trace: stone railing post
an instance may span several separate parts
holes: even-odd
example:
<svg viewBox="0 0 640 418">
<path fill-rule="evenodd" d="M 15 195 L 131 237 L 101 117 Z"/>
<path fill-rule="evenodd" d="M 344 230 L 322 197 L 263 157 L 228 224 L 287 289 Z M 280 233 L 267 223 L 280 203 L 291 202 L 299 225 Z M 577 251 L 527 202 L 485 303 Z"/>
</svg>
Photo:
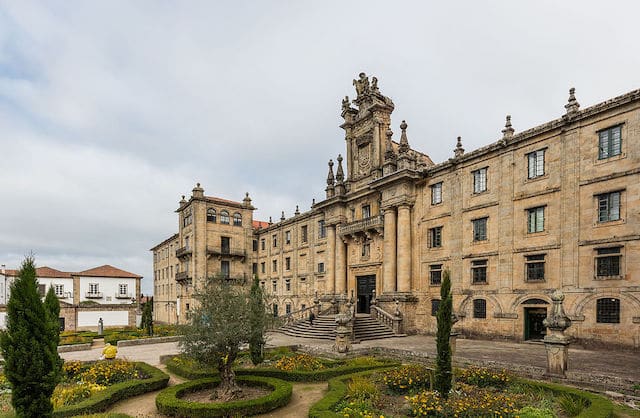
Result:
<svg viewBox="0 0 640 418">
<path fill-rule="evenodd" d="M 399 302 L 397 299 L 395 302 L 395 306 L 396 306 L 393 318 L 393 326 L 392 326 L 394 334 L 402 334 L 403 332 L 403 317 L 402 313 L 399 309 Z"/>
<path fill-rule="evenodd" d="M 351 330 L 349 330 L 348 324 L 353 321 L 349 314 L 341 313 L 336 316 L 335 321 L 337 325 L 336 329 L 336 333 L 334 349 L 341 353 L 345 353 L 349 351 L 351 347 Z"/>
<path fill-rule="evenodd" d="M 376 292 L 374 289 L 372 292 L 372 298 L 370 302 L 370 315 L 372 319 L 376 319 L 377 317 L 377 310 L 373 308 L 377 306 L 376 293 Z"/>
<path fill-rule="evenodd" d="M 550 315 L 542 323 L 547 327 L 548 331 L 544 338 L 544 342 L 547 355 L 547 369 L 545 375 L 553 377 L 566 378 L 566 374 L 568 359 L 568 347 L 570 343 L 569 337 L 564 335 L 564 331 L 571 325 L 571 321 L 566 315 L 563 308 L 564 295 L 560 290 L 556 290 L 551 297 L 553 304 Z"/>
<path fill-rule="evenodd" d="M 452 328 L 450 332 L 450 336 L 449 340 L 450 344 L 451 355 L 452 359 L 455 354 L 457 342 L 457 338 L 460 334 L 460 333 Z M 454 313 L 452 313 L 451 318 L 452 327 L 459 320 L 458 316 Z"/>
</svg>

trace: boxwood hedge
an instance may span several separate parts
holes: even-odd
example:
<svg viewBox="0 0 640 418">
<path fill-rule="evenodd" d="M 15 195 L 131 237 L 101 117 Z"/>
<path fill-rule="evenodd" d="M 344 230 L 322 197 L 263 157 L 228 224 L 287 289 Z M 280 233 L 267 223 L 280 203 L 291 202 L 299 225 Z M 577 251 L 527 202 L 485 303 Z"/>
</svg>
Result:
<svg viewBox="0 0 640 418">
<path fill-rule="evenodd" d="M 367 370 L 391 367 L 401 365 L 398 362 L 386 359 L 379 359 L 379 364 L 360 364 L 354 365 L 344 364 L 313 371 L 285 371 L 273 368 L 267 368 L 235 369 L 236 375 L 241 376 L 259 376 L 272 377 L 288 381 L 303 382 L 311 382 L 324 381 L 341 375 L 350 374 Z M 187 379 L 196 379 L 216 376 L 217 372 L 210 369 L 195 369 L 186 364 L 182 363 L 174 358 L 171 358 L 166 361 L 167 370 L 174 374 Z"/>
<path fill-rule="evenodd" d="M 143 362 L 136 362 L 135 364 L 138 369 L 150 377 L 146 379 L 136 380 L 130 380 L 115 384 L 102 391 L 98 392 L 89 398 L 76 404 L 62 407 L 54 410 L 53 417 L 66 417 L 84 414 L 88 414 L 105 411 L 110 406 L 121 400 L 166 387 L 169 380 L 169 376 L 160 370 Z"/>
<path fill-rule="evenodd" d="M 159 412 L 166 415 L 178 417 L 204 417 L 227 416 L 249 416 L 268 412 L 288 404 L 292 394 L 292 384 L 283 380 L 274 378 L 257 376 L 237 376 L 237 382 L 250 386 L 260 386 L 274 389 L 269 395 L 250 400 L 241 400 L 222 403 L 202 403 L 185 401 L 180 398 L 185 394 L 216 386 L 221 381 L 216 377 L 198 379 L 167 388 L 160 392 L 156 398 L 156 406 Z"/>
</svg>

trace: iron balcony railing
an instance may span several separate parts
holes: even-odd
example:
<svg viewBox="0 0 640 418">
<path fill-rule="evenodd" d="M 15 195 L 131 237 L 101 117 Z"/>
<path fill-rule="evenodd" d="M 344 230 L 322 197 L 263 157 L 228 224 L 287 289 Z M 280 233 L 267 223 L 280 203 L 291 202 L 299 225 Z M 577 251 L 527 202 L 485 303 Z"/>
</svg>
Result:
<svg viewBox="0 0 640 418">
<path fill-rule="evenodd" d="M 207 246 L 207 253 L 216 256 L 229 256 L 246 257 L 246 250 L 240 247 L 224 246 Z"/>
<path fill-rule="evenodd" d="M 338 233 L 341 235 L 347 235 L 365 231 L 370 230 L 381 230 L 384 226 L 384 217 L 381 215 L 378 215 L 360 220 L 355 221 L 342 225 L 338 226 Z"/>
<path fill-rule="evenodd" d="M 96 299 L 104 297 L 102 292 L 86 292 L 85 297 L 89 299 Z"/>
<path fill-rule="evenodd" d="M 181 258 L 192 254 L 192 249 L 189 247 L 182 247 L 176 250 L 176 257 Z"/>
<path fill-rule="evenodd" d="M 176 281 L 181 281 L 190 280 L 191 278 L 189 272 L 183 271 L 182 272 L 178 272 L 175 277 L 176 279 Z"/>
</svg>

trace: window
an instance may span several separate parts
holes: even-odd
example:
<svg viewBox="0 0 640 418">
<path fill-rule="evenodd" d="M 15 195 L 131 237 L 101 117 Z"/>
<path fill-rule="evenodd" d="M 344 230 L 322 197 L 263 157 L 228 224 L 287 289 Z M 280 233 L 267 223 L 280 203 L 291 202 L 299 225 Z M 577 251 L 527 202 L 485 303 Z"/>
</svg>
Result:
<svg viewBox="0 0 640 418">
<path fill-rule="evenodd" d="M 442 181 L 431 186 L 431 204 L 434 205 L 441 203 L 442 203 Z"/>
<path fill-rule="evenodd" d="M 596 304 L 597 314 L 596 323 L 620 323 L 620 300 L 615 298 L 603 298 L 597 300 Z"/>
<path fill-rule="evenodd" d="M 483 192 L 487 190 L 487 169 L 486 167 L 472 172 L 473 176 L 473 183 L 474 193 L 479 193 Z"/>
<path fill-rule="evenodd" d="M 287 245 L 291 244 L 291 231 L 289 230 L 287 231 L 285 231 L 285 244 Z"/>
<path fill-rule="evenodd" d="M 371 210 L 370 205 L 367 204 L 362 206 L 362 219 L 366 219 L 370 217 L 371 215 Z"/>
<path fill-rule="evenodd" d="M 228 279 L 230 276 L 230 262 L 227 260 L 222 260 L 221 263 L 221 276 L 226 279 Z"/>
<path fill-rule="evenodd" d="M 97 283 L 89 283 L 89 293 L 92 294 L 98 294 L 99 292 L 99 284 Z"/>
<path fill-rule="evenodd" d="M 292 280 L 289 279 L 285 280 L 285 290 L 288 292 L 292 291 L 291 290 L 291 281 Z"/>
<path fill-rule="evenodd" d="M 488 218 L 481 218 L 472 221 L 473 225 L 473 241 L 482 241 L 487 240 L 487 222 Z"/>
<path fill-rule="evenodd" d="M 212 208 L 209 208 L 207 211 L 207 222 L 211 222 L 215 223 L 216 221 L 217 213 L 216 215 L 216 210 Z"/>
<path fill-rule="evenodd" d="M 429 230 L 429 247 L 432 248 L 437 248 L 442 246 L 442 226 L 431 228 Z"/>
<path fill-rule="evenodd" d="M 278 317 L 278 306 L 275 302 L 273 305 L 273 315 L 274 317 Z"/>
<path fill-rule="evenodd" d="M 601 248 L 597 249 L 596 264 L 596 278 L 603 278 L 621 275 L 621 261 L 622 255 L 621 253 L 622 247 L 611 247 L 609 248 Z"/>
<path fill-rule="evenodd" d="M 319 262 L 321 263 L 318 263 L 318 273 L 324 273 L 325 271 L 325 266 L 323 262 Z"/>
<path fill-rule="evenodd" d="M 320 220 L 319 222 L 318 220 L 318 238 L 325 238 L 326 236 L 326 229 L 325 222 L 324 220 Z"/>
<path fill-rule="evenodd" d="M 544 231 L 544 212 L 545 206 L 540 206 L 542 207 L 538 207 L 532 208 L 527 210 L 528 216 L 528 222 L 527 233 L 533 233 L 540 232 Z"/>
<path fill-rule="evenodd" d="M 54 291 L 56 296 L 59 297 L 64 297 L 64 285 L 62 284 L 55 284 L 54 287 Z M 126 291 L 125 292 L 126 294 Z"/>
<path fill-rule="evenodd" d="M 119 284 L 118 287 L 118 294 L 121 295 L 127 295 L 128 293 L 128 285 L 126 284 Z"/>
<path fill-rule="evenodd" d="M 362 258 L 368 258 L 370 255 L 370 242 L 367 240 L 365 240 L 362 245 L 362 249 L 361 254 Z"/>
<path fill-rule="evenodd" d="M 266 242 L 264 238 L 263 237 L 260 241 L 261 250 L 265 250 L 266 244 Z"/>
<path fill-rule="evenodd" d="M 229 213 L 225 210 L 224 210 L 220 212 L 220 223 L 223 224 L 227 224 L 227 226 L 230 222 L 229 217 Z"/>
<path fill-rule="evenodd" d="M 436 316 L 440 305 L 440 300 L 438 299 L 432 299 L 431 302 L 431 314 L 432 316 Z"/>
<path fill-rule="evenodd" d="M 189 208 L 184 211 L 183 218 L 183 226 L 185 227 L 191 224 L 193 219 L 193 217 L 191 209 Z"/>
<path fill-rule="evenodd" d="M 233 216 L 233 225 L 236 226 L 242 226 L 242 217 L 240 213 L 235 213 Z"/>
<path fill-rule="evenodd" d="M 303 243 L 307 243 L 308 241 L 308 229 L 307 225 L 303 225 L 301 228 L 301 242 Z"/>
<path fill-rule="evenodd" d="M 277 272 L 277 260 L 272 260 L 272 272 Z"/>
<path fill-rule="evenodd" d="M 185 238 L 185 247 L 187 250 L 190 249 L 190 238 L 191 237 L 187 236 Z"/>
<path fill-rule="evenodd" d="M 258 241 L 256 240 L 252 240 L 252 249 L 255 253 L 258 249 Z"/>
<path fill-rule="evenodd" d="M 266 264 L 265 262 L 261 262 L 261 273 L 266 273 Z"/>
<path fill-rule="evenodd" d="M 286 257 L 285 260 L 285 270 L 289 271 L 291 268 L 291 259 L 290 257 Z"/>
<path fill-rule="evenodd" d="M 291 304 L 289 303 L 288 302 L 285 306 L 285 312 L 286 314 L 290 314 L 291 312 Z"/>
<path fill-rule="evenodd" d="M 597 195 L 598 201 L 598 222 L 604 222 L 620 220 L 621 192 L 612 192 L 608 193 Z"/>
<path fill-rule="evenodd" d="M 277 246 L 277 235 L 275 234 L 273 235 L 272 236 L 272 245 L 275 249 Z"/>
<path fill-rule="evenodd" d="M 275 281 L 272 281 L 272 289 L 273 293 L 276 293 L 277 291 L 277 281 L 273 280 Z"/>
<path fill-rule="evenodd" d="M 256 263 L 252 263 L 252 274 L 255 275 L 258 273 L 258 264 Z"/>
<path fill-rule="evenodd" d="M 531 179 L 545 175 L 544 164 L 545 149 L 536 151 L 527 154 L 528 162 L 528 178 Z"/>
<path fill-rule="evenodd" d="M 525 280 L 528 282 L 537 282 L 545 280 L 545 254 L 540 254 L 538 255 L 532 255 L 526 256 L 525 266 L 526 270 Z"/>
<path fill-rule="evenodd" d="M 486 300 L 484 299 L 475 299 L 473 302 L 473 317 L 475 318 L 482 319 L 486 318 Z"/>
<path fill-rule="evenodd" d="M 473 284 L 487 284 L 487 268 L 488 260 L 484 259 L 485 260 L 473 260 L 471 265 L 472 279 Z"/>
<path fill-rule="evenodd" d="M 439 285 L 441 284 L 442 274 L 442 264 L 435 264 L 429 266 L 429 270 L 430 284 L 433 285 Z"/>
<path fill-rule="evenodd" d="M 615 156 L 621 154 L 621 124 L 601 131 L 599 133 L 599 159 L 604 159 Z"/>
<path fill-rule="evenodd" d="M 224 254 L 230 254 L 230 237 L 221 237 L 221 253 Z"/>
</svg>

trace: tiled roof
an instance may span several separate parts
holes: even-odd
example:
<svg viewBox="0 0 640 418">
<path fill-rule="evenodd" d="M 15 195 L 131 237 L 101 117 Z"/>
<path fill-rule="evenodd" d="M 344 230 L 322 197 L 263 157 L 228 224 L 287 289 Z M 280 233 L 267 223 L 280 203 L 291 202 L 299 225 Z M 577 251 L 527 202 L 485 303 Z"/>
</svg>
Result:
<svg viewBox="0 0 640 418">
<path fill-rule="evenodd" d="M 130 278 L 142 278 L 142 276 L 122 270 L 112 266 L 108 265 L 102 265 L 104 266 L 97 267 L 77 273 L 73 274 L 79 276 L 98 277 L 107 277 Z"/>
<path fill-rule="evenodd" d="M 254 220 L 252 224 L 252 225 L 254 229 L 267 228 L 269 225 L 269 223 L 264 221 L 260 221 Z"/>
<path fill-rule="evenodd" d="M 71 278 L 72 274 L 68 272 L 64 272 L 45 266 L 36 268 L 36 273 L 37 277 L 46 278 Z M 19 270 L 11 269 L 7 269 L 5 275 L 15 277 L 19 274 Z"/>
</svg>

